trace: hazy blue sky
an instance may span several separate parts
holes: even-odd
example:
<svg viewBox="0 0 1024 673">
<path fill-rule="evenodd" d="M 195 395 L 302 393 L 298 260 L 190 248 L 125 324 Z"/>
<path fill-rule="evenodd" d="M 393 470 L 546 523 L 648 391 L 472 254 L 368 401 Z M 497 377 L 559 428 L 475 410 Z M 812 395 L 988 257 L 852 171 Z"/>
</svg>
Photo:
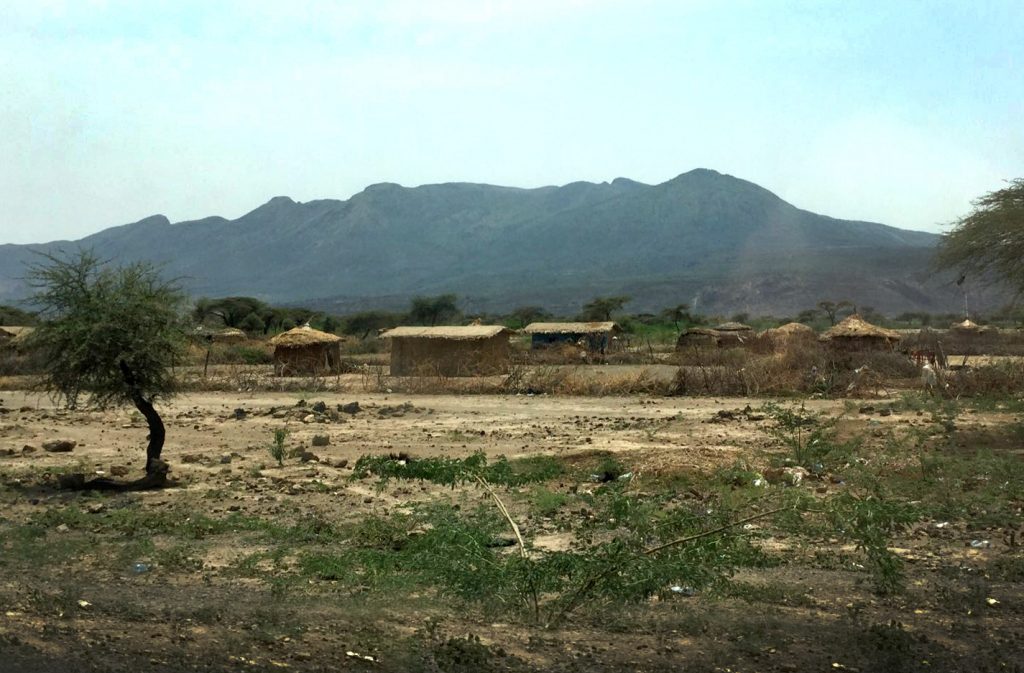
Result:
<svg viewBox="0 0 1024 673">
<path fill-rule="evenodd" d="M 159 212 L 176 221 L 215 214 L 235 218 L 279 194 L 302 200 L 346 197 L 377 181 L 408 185 L 465 180 L 526 187 L 627 177 L 654 184 L 696 167 L 711 168 L 759 183 L 800 207 L 841 218 L 873 220 L 908 228 L 935 230 L 969 210 L 970 200 L 1024 174 L 1024 6 L 1020 0 L 834 2 L 687 0 L 384 0 L 357 2 L 242 0 L 228 1 L 0 0 L 0 242 L 36 242 L 80 236 Z"/>
</svg>

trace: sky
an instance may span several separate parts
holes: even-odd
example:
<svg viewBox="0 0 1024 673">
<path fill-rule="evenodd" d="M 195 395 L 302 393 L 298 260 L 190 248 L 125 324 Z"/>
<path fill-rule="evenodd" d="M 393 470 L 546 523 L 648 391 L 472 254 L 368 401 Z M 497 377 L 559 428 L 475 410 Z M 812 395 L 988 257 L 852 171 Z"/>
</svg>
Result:
<svg viewBox="0 0 1024 673">
<path fill-rule="evenodd" d="M 736 0 L 219 0 L 0 0 L 0 243 L 24 243 L 76 238 L 159 213 L 174 222 L 218 215 L 235 219 L 279 194 L 306 200 L 349 197 L 376 182 L 395 182 L 406 186 L 455 181 L 530 187 L 626 177 L 654 185 L 701 166 L 755 182 L 799 207 L 838 218 L 876 221 L 905 228 L 939 232 L 970 210 L 972 200 L 1024 175 L 1024 8 L 1019 1 Z"/>
</svg>

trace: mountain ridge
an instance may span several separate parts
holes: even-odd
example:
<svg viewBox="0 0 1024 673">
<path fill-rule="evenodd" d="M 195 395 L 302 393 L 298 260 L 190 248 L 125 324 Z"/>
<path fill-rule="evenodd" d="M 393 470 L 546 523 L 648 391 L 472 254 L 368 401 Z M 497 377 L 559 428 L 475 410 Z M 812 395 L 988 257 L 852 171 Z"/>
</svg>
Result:
<svg viewBox="0 0 1024 673">
<path fill-rule="evenodd" d="M 868 222 L 837 219 L 802 210 L 757 184 L 708 169 L 695 169 L 653 186 L 621 177 L 609 182 L 573 182 L 565 185 L 523 188 L 454 182 L 405 187 L 390 182 L 372 184 L 345 200 L 324 199 L 302 202 L 278 195 L 234 220 L 216 216 L 174 223 L 161 214 L 101 231 L 79 240 L 25 245 L 0 245 L 0 301 L 14 301 L 28 293 L 19 277 L 30 252 L 90 247 L 111 260 L 157 262 L 195 296 L 250 295 L 278 303 L 309 303 L 340 312 L 372 304 L 375 298 L 387 305 L 421 293 L 455 292 L 479 310 L 504 310 L 522 303 L 541 304 L 564 313 L 597 295 L 633 294 L 632 310 L 648 310 L 696 300 L 715 312 L 792 313 L 824 299 L 849 299 L 883 311 L 956 310 L 958 292 L 928 268 L 937 235 Z"/>
</svg>

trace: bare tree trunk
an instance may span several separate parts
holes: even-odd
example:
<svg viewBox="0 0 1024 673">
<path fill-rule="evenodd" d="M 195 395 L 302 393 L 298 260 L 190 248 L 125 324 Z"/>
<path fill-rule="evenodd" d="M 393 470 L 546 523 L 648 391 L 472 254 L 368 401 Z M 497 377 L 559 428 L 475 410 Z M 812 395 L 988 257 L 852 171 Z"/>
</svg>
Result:
<svg viewBox="0 0 1024 673">
<path fill-rule="evenodd" d="M 146 478 L 164 481 L 168 470 L 167 464 L 161 460 L 161 454 L 166 435 L 165 427 L 160 416 L 150 401 L 145 398 L 138 386 L 136 377 L 126 363 L 122 360 L 119 364 L 124 380 L 129 387 L 131 400 L 146 420 L 149 428 L 149 442 L 147 447 Z"/>
</svg>

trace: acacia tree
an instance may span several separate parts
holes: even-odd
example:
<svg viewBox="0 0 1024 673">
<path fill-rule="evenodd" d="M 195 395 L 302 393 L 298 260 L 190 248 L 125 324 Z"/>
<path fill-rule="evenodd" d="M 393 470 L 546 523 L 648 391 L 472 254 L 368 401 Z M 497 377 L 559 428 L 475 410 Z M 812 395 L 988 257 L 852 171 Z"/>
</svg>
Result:
<svg viewBox="0 0 1024 673">
<path fill-rule="evenodd" d="M 821 311 L 825 313 L 829 320 L 831 325 L 836 325 L 838 314 L 845 309 L 853 307 L 853 303 L 843 300 L 838 302 L 824 301 L 819 302 L 817 306 Z"/>
<path fill-rule="evenodd" d="M 85 398 L 85 403 L 102 409 L 132 403 L 144 417 L 149 427 L 145 477 L 129 484 L 116 484 L 107 480 L 95 480 L 85 485 L 100 488 L 155 488 L 166 483 L 167 464 L 160 458 L 165 439 L 165 427 L 153 403 L 173 395 L 175 387 L 171 369 L 183 352 L 185 337 L 180 320 L 184 297 L 175 284 L 163 281 L 153 266 L 143 263 L 111 268 L 89 250 L 63 257 L 43 255 L 44 261 L 30 267 L 28 278 L 36 293 L 33 300 L 40 310 L 40 322 L 31 337 L 33 344 L 47 354 L 41 385 L 71 409 Z"/>
<path fill-rule="evenodd" d="M 460 314 L 457 304 L 457 297 L 453 293 L 435 296 L 417 296 L 412 298 L 409 314 L 409 320 L 415 324 L 434 326 L 438 323 L 457 319 Z"/>
<path fill-rule="evenodd" d="M 630 301 L 632 297 L 626 296 L 611 296 L 609 297 L 596 297 L 583 306 L 583 316 L 586 320 L 601 321 L 610 321 L 613 313 L 622 309 L 624 305 Z"/>
<path fill-rule="evenodd" d="M 974 211 L 958 220 L 950 231 L 942 237 L 935 262 L 939 267 L 956 269 L 965 274 L 972 273 L 986 276 L 1005 283 L 1020 293 L 1024 293 L 1024 179 L 1019 178 L 1012 181 L 1008 187 L 991 192 L 973 202 Z"/>
</svg>

